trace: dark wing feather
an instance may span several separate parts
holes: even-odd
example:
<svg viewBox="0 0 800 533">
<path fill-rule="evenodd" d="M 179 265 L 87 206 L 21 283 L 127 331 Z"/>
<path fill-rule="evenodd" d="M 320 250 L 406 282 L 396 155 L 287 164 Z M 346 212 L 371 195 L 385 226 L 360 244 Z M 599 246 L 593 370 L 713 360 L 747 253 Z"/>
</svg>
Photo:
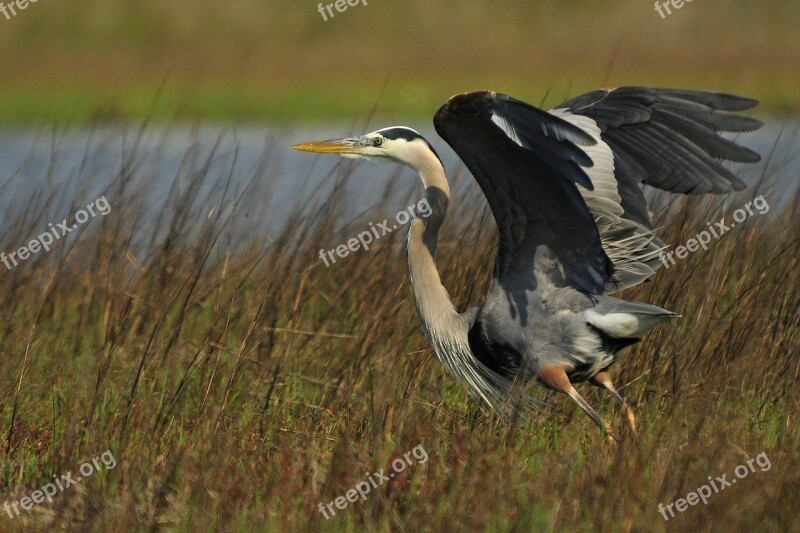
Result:
<svg viewBox="0 0 800 533">
<path fill-rule="evenodd" d="M 596 224 L 576 184 L 592 189 L 592 184 L 582 167 L 591 167 L 592 161 L 579 146 L 592 146 L 597 142 L 581 129 L 553 115 L 505 95 L 487 91 L 454 95 L 435 115 L 434 124 L 437 131 L 459 155 L 475 177 L 486 197 L 499 229 L 500 245 L 494 276 L 503 284 L 522 284 L 525 289 L 535 289 L 534 268 L 538 252 L 552 254 L 563 270 L 564 283 L 592 293 L 601 294 L 613 271 L 611 262 L 603 250 Z"/>
<path fill-rule="evenodd" d="M 724 112 L 746 110 L 756 105 L 757 101 L 732 95 L 702 91 L 632 87 L 622 87 L 610 90 L 598 90 L 571 99 L 555 107 L 592 118 L 601 130 L 601 137 L 613 150 L 619 191 L 623 200 L 622 207 L 637 222 L 650 226 L 646 203 L 639 187 L 641 183 L 672 192 L 690 194 L 731 192 L 744 189 L 746 184 L 719 163 L 725 161 L 753 163 L 760 160 L 759 154 L 717 135 L 721 132 L 745 132 L 757 129 L 763 124 L 755 119 Z"/>
<path fill-rule="evenodd" d="M 635 285 L 647 279 L 660 265 L 659 255 L 665 246 L 654 233 L 642 187 L 646 184 L 675 193 L 724 193 L 744 189 L 746 184 L 720 163 L 724 161 L 750 163 L 760 161 L 760 155 L 720 136 L 719 132 L 742 132 L 755 130 L 762 124 L 754 119 L 723 112 L 744 110 L 755 105 L 756 101 L 731 95 L 698 91 L 624 87 L 619 89 L 594 91 L 574 98 L 556 107 L 550 112 L 569 122 L 593 131 L 597 140 L 611 152 L 613 180 L 617 196 L 607 195 L 612 204 L 597 202 L 595 192 L 581 190 L 597 222 L 603 244 L 615 267 L 615 274 L 607 287 L 607 293 Z M 593 183 L 600 171 L 591 168 L 588 172 Z M 617 198 L 619 211 L 609 209 Z M 609 170 L 607 157 L 599 167 Z"/>
</svg>

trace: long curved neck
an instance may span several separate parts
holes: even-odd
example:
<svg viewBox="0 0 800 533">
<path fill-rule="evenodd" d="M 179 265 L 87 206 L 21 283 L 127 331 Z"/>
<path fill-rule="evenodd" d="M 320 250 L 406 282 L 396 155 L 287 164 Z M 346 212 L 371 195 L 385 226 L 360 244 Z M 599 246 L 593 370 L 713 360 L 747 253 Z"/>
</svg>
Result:
<svg viewBox="0 0 800 533">
<path fill-rule="evenodd" d="M 425 198 L 430 207 L 429 216 L 425 218 L 415 218 L 410 226 L 407 246 L 411 279 L 418 314 L 429 340 L 435 347 L 440 341 L 453 342 L 455 335 L 463 336 L 466 341 L 466 329 L 445 288 L 442 284 L 435 262 L 439 230 L 446 216 L 449 200 L 449 187 L 443 166 L 435 154 L 431 153 L 416 164 L 418 172 L 425 188 Z"/>
<path fill-rule="evenodd" d="M 411 279 L 417 311 L 426 336 L 438 357 L 452 376 L 466 385 L 470 393 L 482 399 L 496 412 L 501 413 L 505 402 L 509 396 L 511 387 L 508 381 L 486 368 L 474 355 L 469 347 L 468 334 L 469 320 L 467 315 L 460 315 L 454 307 L 446 290 L 442 284 L 435 263 L 435 256 L 438 240 L 438 232 L 445 218 L 449 202 L 449 188 L 443 168 L 437 157 L 431 154 L 437 164 L 417 165 L 418 170 L 426 191 L 426 199 L 430 207 L 430 214 L 426 219 L 414 218 L 409 229 L 408 250 Z"/>
<path fill-rule="evenodd" d="M 411 223 L 408 240 L 408 251 L 411 279 L 417 311 L 427 338 L 439 358 L 453 377 L 467 385 L 470 393 L 482 399 L 497 413 L 502 413 L 505 404 L 514 392 L 511 382 L 485 367 L 474 355 L 469 347 L 468 334 L 469 321 L 468 314 L 460 315 L 454 307 L 446 290 L 442 284 L 435 263 L 435 257 L 439 230 L 445 218 L 449 202 L 449 187 L 443 167 L 437 156 L 431 152 L 422 162 L 414 161 L 425 188 L 426 199 L 430 207 L 430 215 L 426 218 L 415 218 Z"/>
</svg>

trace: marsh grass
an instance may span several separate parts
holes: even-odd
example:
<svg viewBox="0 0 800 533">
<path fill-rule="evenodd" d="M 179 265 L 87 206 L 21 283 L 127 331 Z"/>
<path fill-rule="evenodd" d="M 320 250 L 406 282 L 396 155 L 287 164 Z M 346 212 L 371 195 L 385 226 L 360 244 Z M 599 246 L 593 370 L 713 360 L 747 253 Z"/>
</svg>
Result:
<svg viewBox="0 0 800 533">
<path fill-rule="evenodd" d="M 625 350 L 614 368 L 617 384 L 637 409 L 642 436 L 610 448 L 589 420 L 567 399 L 530 389 L 552 407 L 507 426 L 491 416 L 446 374 L 423 337 L 415 315 L 405 260 L 405 230 L 391 233 L 374 246 L 326 268 L 317 256 L 381 216 L 404 208 L 418 193 L 404 199 L 395 189 L 400 173 L 387 183 L 379 204 L 354 208 L 344 190 L 354 167 L 345 161 L 334 165 L 327 179 L 334 192 L 286 210 L 284 228 L 263 228 L 264 209 L 274 193 L 273 158 L 285 146 L 266 143 L 261 163 L 251 168 L 218 165 L 218 151 L 189 148 L 176 176 L 154 175 L 134 131 L 106 194 L 113 212 L 88 223 L 80 235 L 10 271 L 0 272 L 0 438 L 0 500 L 14 501 L 110 447 L 119 464 L 12 521 L 3 513 L 0 529 L 237 531 L 370 530 L 432 531 L 631 530 L 798 530 L 800 363 L 798 249 L 800 210 L 796 189 L 781 192 L 786 207 L 755 218 L 622 296 L 672 309 L 683 317 L 659 327 L 638 346 Z M 438 266 L 459 310 L 478 302 L 488 284 L 496 241 L 491 216 L 474 186 L 457 197 L 442 236 Z M 95 172 L 84 170 L 63 181 L 55 164 L 47 180 L 3 214 L 2 250 L 12 250 L 96 196 Z M 781 163 L 779 154 L 766 169 L 758 185 L 724 201 L 655 197 L 656 220 L 665 242 L 679 244 L 763 191 L 772 205 L 769 178 Z M 665 523 L 656 509 L 764 451 L 773 465 Z M 430 456 L 326 522 L 317 509 L 420 443 Z M 580 390 L 617 429 L 623 426 L 610 398 L 582 384 Z M 161 210 L 153 211 L 149 190 L 171 182 Z M 16 180 L 29 179 L 24 169 L 0 186 L 11 196 Z M 470 180 L 462 169 L 452 169 L 456 180 Z"/>
</svg>

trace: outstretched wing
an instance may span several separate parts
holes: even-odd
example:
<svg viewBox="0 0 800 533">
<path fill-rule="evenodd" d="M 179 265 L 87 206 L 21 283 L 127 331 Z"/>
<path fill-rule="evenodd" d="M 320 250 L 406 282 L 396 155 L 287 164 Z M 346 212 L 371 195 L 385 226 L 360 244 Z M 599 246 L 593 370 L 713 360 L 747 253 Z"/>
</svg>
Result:
<svg viewBox="0 0 800 533">
<path fill-rule="evenodd" d="M 611 292 L 643 282 L 661 265 L 658 256 L 664 245 L 654 234 L 641 183 L 672 192 L 689 194 L 724 193 L 745 189 L 745 184 L 729 170 L 721 165 L 722 161 L 751 163 L 761 160 L 757 153 L 719 136 L 720 132 L 744 132 L 756 130 L 763 124 L 751 118 L 722 112 L 746 110 L 758 103 L 754 100 L 726 94 L 686 90 L 623 87 L 617 89 L 593 91 L 562 103 L 549 112 L 587 131 L 598 143 L 587 152 L 594 164 L 587 172 L 595 188 L 581 192 L 597 222 L 604 248 L 614 264 L 615 273 L 606 290 Z"/>
<path fill-rule="evenodd" d="M 592 190 L 592 184 L 583 167 L 591 167 L 592 161 L 582 148 L 596 145 L 596 140 L 580 128 L 556 116 L 505 95 L 487 91 L 454 95 L 434 116 L 435 128 L 467 165 L 486 196 L 499 230 L 500 246 L 495 269 L 495 278 L 505 285 L 527 290 L 535 290 L 534 270 L 547 260 L 555 284 L 569 285 L 591 293 L 602 293 L 613 271 L 612 264 L 602 247 L 599 233 L 593 217 L 576 184 Z"/>
</svg>

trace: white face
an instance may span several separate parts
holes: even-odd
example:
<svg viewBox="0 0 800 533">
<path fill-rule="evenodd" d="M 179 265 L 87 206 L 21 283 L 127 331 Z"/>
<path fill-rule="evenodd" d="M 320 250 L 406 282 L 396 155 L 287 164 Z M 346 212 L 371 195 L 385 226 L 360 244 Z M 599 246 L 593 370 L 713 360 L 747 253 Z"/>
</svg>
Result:
<svg viewBox="0 0 800 533">
<path fill-rule="evenodd" d="M 403 138 L 386 138 L 383 132 L 400 129 L 407 130 L 412 133 L 418 135 L 414 130 L 404 127 L 392 127 L 379 130 L 356 137 L 306 143 L 292 147 L 297 150 L 321 153 L 333 153 L 350 158 L 361 158 L 376 161 L 395 162 L 414 167 L 422 155 L 430 152 L 430 148 L 424 140 L 417 138 L 410 140 Z"/>
</svg>

